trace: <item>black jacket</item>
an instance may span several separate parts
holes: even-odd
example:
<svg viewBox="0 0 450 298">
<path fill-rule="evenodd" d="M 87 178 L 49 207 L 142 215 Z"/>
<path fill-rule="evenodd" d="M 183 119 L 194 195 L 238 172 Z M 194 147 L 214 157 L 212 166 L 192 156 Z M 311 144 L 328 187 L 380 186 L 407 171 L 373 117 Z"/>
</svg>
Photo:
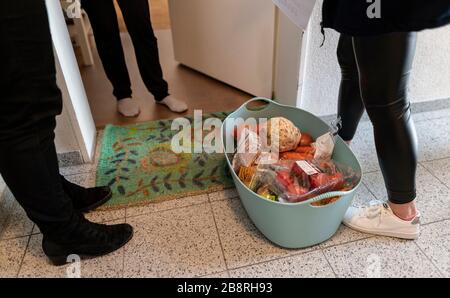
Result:
<svg viewBox="0 0 450 298">
<path fill-rule="evenodd" d="M 450 24 L 450 0 L 372 0 L 381 2 L 380 18 L 369 18 L 367 12 L 369 7 L 373 4 L 365 0 L 324 0 L 322 13 L 323 17 L 322 27 L 327 28 L 331 28 L 341 33 L 355 36 L 362 35 L 373 35 L 394 32 L 420 31 L 426 29 L 436 28 L 445 25 Z"/>
</svg>

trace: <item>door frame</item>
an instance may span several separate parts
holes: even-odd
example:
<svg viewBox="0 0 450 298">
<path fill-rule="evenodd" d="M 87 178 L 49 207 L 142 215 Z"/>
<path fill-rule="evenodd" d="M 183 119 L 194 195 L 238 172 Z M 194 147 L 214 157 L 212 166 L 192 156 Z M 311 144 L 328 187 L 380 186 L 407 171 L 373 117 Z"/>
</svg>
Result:
<svg viewBox="0 0 450 298">
<path fill-rule="evenodd" d="M 62 115 L 70 119 L 59 118 L 60 121 L 67 121 L 69 127 L 71 127 L 76 138 L 78 149 L 82 156 L 84 162 L 90 162 L 94 159 L 94 155 L 96 143 L 96 129 L 92 114 L 75 55 L 69 33 L 66 24 L 63 11 L 60 0 L 45 0 L 46 4 L 55 55 L 57 70 L 58 84 L 62 92 L 63 97 L 64 107 L 69 112 Z"/>
</svg>

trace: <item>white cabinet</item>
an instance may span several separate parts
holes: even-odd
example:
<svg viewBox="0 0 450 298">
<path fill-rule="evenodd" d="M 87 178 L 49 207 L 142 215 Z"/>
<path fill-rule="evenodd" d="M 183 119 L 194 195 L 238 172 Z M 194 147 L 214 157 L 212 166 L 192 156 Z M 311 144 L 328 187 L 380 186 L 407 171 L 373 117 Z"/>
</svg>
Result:
<svg viewBox="0 0 450 298">
<path fill-rule="evenodd" d="M 283 90 L 287 91 L 285 85 L 289 86 L 291 91 L 282 93 L 289 94 L 296 98 L 283 98 L 286 103 L 295 104 L 298 87 L 298 76 L 301 38 L 302 32 L 298 30 L 293 32 L 292 27 L 281 36 L 279 30 L 283 30 L 285 22 L 279 22 L 279 18 L 283 16 L 277 10 L 271 0 L 169 0 L 169 4 L 175 55 L 176 60 L 185 65 L 251 94 L 271 98 L 276 91 L 277 86 L 284 85 Z M 284 73 L 295 73 L 280 81 L 275 78 Z M 288 39 L 292 37 L 289 43 L 278 44 L 278 41 Z M 278 69 L 278 65 L 289 68 L 291 70 Z M 283 58 L 294 57 L 291 61 L 282 60 Z M 279 53 L 284 54 L 280 58 Z"/>
</svg>

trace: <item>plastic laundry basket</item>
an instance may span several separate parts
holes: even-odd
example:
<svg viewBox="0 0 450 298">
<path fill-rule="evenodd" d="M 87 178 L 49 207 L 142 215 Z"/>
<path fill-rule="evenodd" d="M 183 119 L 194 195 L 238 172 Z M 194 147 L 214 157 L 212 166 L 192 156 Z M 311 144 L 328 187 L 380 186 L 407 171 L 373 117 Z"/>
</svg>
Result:
<svg viewBox="0 0 450 298">
<path fill-rule="evenodd" d="M 232 165 L 231 154 L 226 154 L 227 162 L 242 203 L 249 216 L 259 230 L 270 240 L 280 246 L 288 248 L 301 248 L 311 246 L 325 241 L 334 235 L 339 227 L 346 211 L 350 205 L 361 180 L 353 190 L 342 192 L 330 192 L 300 203 L 290 204 L 271 201 L 256 194 L 244 185 L 233 170 Z M 329 126 L 322 120 L 308 112 L 294 107 L 286 106 L 264 98 L 254 98 L 246 103 L 226 118 L 222 126 L 222 142 L 226 145 L 226 138 L 231 135 L 234 128 L 232 119 L 253 117 L 257 119 L 262 118 L 284 117 L 292 121 L 302 131 L 308 132 L 315 138 L 329 131 Z M 356 157 L 342 139 L 338 136 L 333 157 L 335 161 L 349 165 L 357 173 L 361 174 L 361 167 Z M 324 206 L 314 206 L 310 204 L 323 199 L 339 196 L 341 198 L 335 202 Z M 265 105 L 255 109 L 249 108 L 248 104 L 255 101 L 264 101 Z"/>
</svg>

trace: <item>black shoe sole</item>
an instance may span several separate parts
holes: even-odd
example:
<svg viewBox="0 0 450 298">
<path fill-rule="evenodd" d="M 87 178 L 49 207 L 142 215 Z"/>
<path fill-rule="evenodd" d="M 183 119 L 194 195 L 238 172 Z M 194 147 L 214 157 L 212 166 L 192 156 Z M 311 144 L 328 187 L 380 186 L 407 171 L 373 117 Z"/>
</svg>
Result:
<svg viewBox="0 0 450 298">
<path fill-rule="evenodd" d="M 112 198 L 112 192 L 110 189 L 110 192 L 102 199 L 91 205 L 81 209 L 77 209 L 78 212 L 86 213 L 94 210 L 102 205 Z"/>
<path fill-rule="evenodd" d="M 86 260 L 107 255 L 116 251 L 122 248 L 123 247 L 133 238 L 134 234 L 134 229 L 129 238 L 128 238 L 119 246 L 114 249 L 97 254 L 93 255 L 87 255 L 72 253 L 59 256 L 47 256 L 51 263 L 55 266 L 63 266 L 68 264 L 69 263 L 68 258 L 70 255 L 76 255 L 80 257 L 80 260 Z"/>
</svg>

